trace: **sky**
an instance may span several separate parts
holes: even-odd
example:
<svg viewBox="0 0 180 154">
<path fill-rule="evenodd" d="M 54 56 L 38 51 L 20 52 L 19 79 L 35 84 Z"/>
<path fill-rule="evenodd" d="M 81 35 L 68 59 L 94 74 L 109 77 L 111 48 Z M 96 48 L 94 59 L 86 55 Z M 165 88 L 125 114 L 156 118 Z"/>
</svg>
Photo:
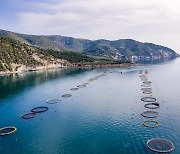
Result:
<svg viewBox="0 0 180 154">
<path fill-rule="evenodd" d="M 57 35 L 70 36 L 78 38 L 83 38 L 95 40 L 98 39 L 106 39 L 113 40 L 131 38 L 143 42 L 149 42 L 169 47 L 180 54 L 180 0 L 0 0 L 0 29 L 12 31 L 26 34 L 49 35 Z"/>
</svg>

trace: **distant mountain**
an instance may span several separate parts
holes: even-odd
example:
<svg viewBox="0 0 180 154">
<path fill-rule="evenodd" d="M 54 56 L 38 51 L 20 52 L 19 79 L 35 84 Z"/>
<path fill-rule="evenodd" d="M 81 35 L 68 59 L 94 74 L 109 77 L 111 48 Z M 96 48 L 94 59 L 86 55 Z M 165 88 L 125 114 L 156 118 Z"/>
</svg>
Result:
<svg viewBox="0 0 180 154">
<path fill-rule="evenodd" d="M 58 35 L 46 35 L 48 36 L 42 35 L 28 35 L 11 32 L 2 30 L 0 30 L 0 36 L 7 36 L 11 38 L 30 45 L 34 45 L 43 48 L 56 50 L 61 51 L 71 51 L 83 53 L 89 55 L 97 56 L 101 56 L 115 59 L 119 60 L 144 59 L 150 59 L 152 60 L 168 58 L 174 58 L 178 56 L 179 56 L 176 52 L 169 48 L 158 45 L 157 45 L 150 43 L 143 43 L 130 39 L 122 39 L 114 41 L 104 40 L 98 40 L 94 41 L 85 39 L 79 39 L 70 37 L 66 37 Z"/>
</svg>

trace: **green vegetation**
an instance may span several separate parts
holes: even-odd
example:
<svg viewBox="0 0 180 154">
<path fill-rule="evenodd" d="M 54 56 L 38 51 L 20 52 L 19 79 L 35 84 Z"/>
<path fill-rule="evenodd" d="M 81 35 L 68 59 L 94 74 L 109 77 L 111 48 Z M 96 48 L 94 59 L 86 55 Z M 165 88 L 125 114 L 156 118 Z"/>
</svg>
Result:
<svg viewBox="0 0 180 154">
<path fill-rule="evenodd" d="M 87 65 L 94 65 L 101 64 L 99 65 L 110 64 L 114 64 L 129 63 L 129 61 L 122 61 L 114 60 L 111 58 L 107 58 L 95 56 L 87 56 L 87 55 L 76 52 L 68 51 L 70 52 L 61 52 L 53 50 L 46 50 L 47 53 L 55 57 L 60 59 L 64 59 L 68 61 L 73 64 L 80 65 L 78 66 Z"/>
<path fill-rule="evenodd" d="M 71 63 L 81 63 L 90 62 L 94 62 L 95 60 L 95 59 L 80 53 L 74 52 L 68 51 L 70 52 L 61 52 L 53 50 L 46 50 L 47 52 L 48 53 L 53 56 L 60 59 L 64 59 L 70 62 Z"/>
<path fill-rule="evenodd" d="M 0 71 L 4 71 L 7 70 L 12 71 L 12 69 L 13 69 L 11 64 L 22 64 L 24 65 L 34 67 L 32 66 L 42 65 L 41 63 L 35 60 L 32 56 L 33 53 L 35 52 L 34 49 L 29 46 L 28 45 L 19 43 L 19 42 L 6 37 L 0 37 Z"/>
<path fill-rule="evenodd" d="M 113 58 L 123 60 L 130 60 L 135 57 L 137 58 L 146 59 L 146 58 L 151 59 L 176 58 L 174 57 L 180 56 L 174 52 L 172 49 L 158 45 L 157 45 L 150 43 L 144 43 L 140 42 L 130 39 L 122 39 L 114 41 L 106 40 L 99 40 L 93 41 L 85 39 L 78 39 L 70 37 L 66 37 L 58 35 L 47 35 L 49 36 L 41 35 L 30 35 L 20 34 L 8 31 L 0 30 L 0 36 L 6 36 L 19 41 L 22 43 L 25 43 L 30 45 L 34 45 L 45 49 L 63 51 L 71 51 L 83 53 L 87 55 L 95 56 L 99 56 L 107 58 Z"/>
<path fill-rule="evenodd" d="M 6 37 L 0 37 L 0 71 L 16 71 L 17 69 L 23 65 L 27 67 L 34 68 L 38 66 L 44 66 L 45 64 L 44 60 L 50 64 L 55 63 L 53 64 L 59 63 L 59 60 L 65 60 L 66 62 L 60 64 L 65 65 L 69 63 L 70 64 L 74 64 L 78 66 L 89 65 L 94 65 L 101 64 L 99 65 L 108 64 L 118 64 L 122 63 L 121 61 L 117 61 L 110 58 L 106 58 L 89 56 L 86 55 L 81 53 L 69 51 L 64 51 L 62 52 L 54 50 L 45 49 L 37 47 L 23 43 L 20 43 L 19 41 Z"/>
</svg>

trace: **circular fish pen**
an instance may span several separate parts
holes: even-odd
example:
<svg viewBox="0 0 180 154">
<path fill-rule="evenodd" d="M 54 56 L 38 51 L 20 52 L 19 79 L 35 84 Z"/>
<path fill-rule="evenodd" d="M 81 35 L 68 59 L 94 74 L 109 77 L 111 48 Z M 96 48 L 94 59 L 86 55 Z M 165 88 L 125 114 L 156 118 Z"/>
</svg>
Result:
<svg viewBox="0 0 180 154">
<path fill-rule="evenodd" d="M 168 140 L 161 138 L 154 138 L 152 139 L 147 141 L 147 147 L 152 151 L 160 153 L 169 153 L 173 151 L 174 150 L 174 146 L 172 142 Z"/>
<path fill-rule="evenodd" d="M 63 98 L 67 98 L 73 96 L 70 94 L 66 94 L 62 95 Z"/>
<path fill-rule="evenodd" d="M 79 89 L 77 88 L 72 88 L 69 90 L 73 91 L 77 91 Z"/>
<path fill-rule="evenodd" d="M 143 111 L 145 112 L 141 113 L 142 116 L 146 118 L 155 118 L 159 116 L 159 114 L 157 112 L 153 111 Z"/>
<path fill-rule="evenodd" d="M 154 120 L 147 120 L 143 122 L 143 124 L 145 127 L 154 128 L 158 127 L 160 125 L 158 121 Z"/>
<path fill-rule="evenodd" d="M 93 82 L 95 80 L 93 79 L 89 79 L 88 82 Z"/>
<path fill-rule="evenodd" d="M 139 74 L 142 74 L 144 72 L 141 70 L 139 70 Z"/>
<path fill-rule="evenodd" d="M 12 134 L 16 132 L 17 130 L 17 128 L 13 126 L 7 126 L 9 127 L 0 128 L 0 136 L 4 136 Z"/>
<path fill-rule="evenodd" d="M 159 103 L 148 103 L 144 105 L 145 108 L 152 109 L 156 109 L 160 107 Z"/>
<path fill-rule="evenodd" d="M 152 97 L 145 97 L 141 98 L 141 101 L 146 102 L 155 102 L 156 100 L 156 98 Z"/>
<path fill-rule="evenodd" d="M 83 88 L 87 86 L 85 85 L 79 85 L 76 87 L 81 88 Z"/>
<path fill-rule="evenodd" d="M 144 94 L 152 94 L 152 91 L 143 91 Z"/>
<path fill-rule="evenodd" d="M 52 100 L 47 100 L 46 103 L 51 104 L 61 103 L 60 102 L 62 101 L 59 99 L 50 99 Z"/>
<path fill-rule="evenodd" d="M 151 91 L 153 89 L 151 88 L 141 88 L 142 91 Z"/>
<path fill-rule="evenodd" d="M 32 112 L 31 113 L 27 113 L 22 115 L 21 117 L 24 119 L 30 119 L 35 118 L 36 114 L 37 113 Z"/>
<path fill-rule="evenodd" d="M 48 110 L 48 107 L 36 107 L 32 109 L 31 112 L 36 113 L 40 113 L 44 112 Z"/>
<path fill-rule="evenodd" d="M 145 70 L 145 74 L 148 74 L 148 72 L 149 71 Z"/>
<path fill-rule="evenodd" d="M 144 84 L 151 84 L 151 81 L 143 81 Z"/>
<path fill-rule="evenodd" d="M 150 84 L 143 84 L 140 86 L 145 87 L 150 87 L 152 85 Z"/>
</svg>

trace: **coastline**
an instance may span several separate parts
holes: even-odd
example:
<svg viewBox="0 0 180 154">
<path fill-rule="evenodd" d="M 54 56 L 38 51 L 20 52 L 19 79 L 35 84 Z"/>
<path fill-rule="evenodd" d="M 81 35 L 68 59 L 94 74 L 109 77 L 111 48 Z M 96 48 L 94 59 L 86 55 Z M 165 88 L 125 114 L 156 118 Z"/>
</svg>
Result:
<svg viewBox="0 0 180 154">
<path fill-rule="evenodd" d="M 133 63 L 123 63 L 119 64 L 98 64 L 84 65 L 74 65 L 70 67 L 73 68 L 109 68 L 120 67 L 124 67 L 133 66 L 131 65 L 135 66 L 137 64 Z"/>
<path fill-rule="evenodd" d="M 91 69 L 98 68 L 105 68 L 126 67 L 138 65 L 135 63 L 122 63 L 120 64 L 100 64 L 84 65 L 76 65 L 78 64 L 70 65 L 66 65 L 66 66 L 59 64 L 54 64 L 46 66 L 39 66 L 35 68 L 28 67 L 24 66 L 21 67 L 24 69 L 20 69 L 16 71 L 7 71 L 3 72 L 3 71 L 0 72 L 0 76 L 4 76 L 12 74 L 19 74 L 27 72 L 36 72 L 40 71 L 53 69 L 64 68 L 93 68 Z"/>
<path fill-rule="evenodd" d="M 68 68 L 68 66 L 64 66 L 60 64 L 50 64 L 52 65 L 43 66 L 39 66 L 35 68 L 29 67 L 27 67 L 23 65 L 16 71 L 2 71 L 0 72 L 0 76 L 4 76 L 12 74 L 19 74 L 27 72 L 36 72 L 40 71 L 53 69 L 64 68 Z"/>
</svg>

